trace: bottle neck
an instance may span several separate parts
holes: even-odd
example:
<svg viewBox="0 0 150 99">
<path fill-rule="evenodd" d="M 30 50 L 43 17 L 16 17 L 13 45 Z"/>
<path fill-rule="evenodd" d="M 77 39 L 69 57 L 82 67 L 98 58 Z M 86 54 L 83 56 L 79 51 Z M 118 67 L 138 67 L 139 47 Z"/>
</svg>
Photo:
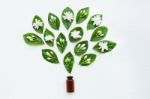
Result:
<svg viewBox="0 0 150 99">
<path fill-rule="evenodd" d="M 67 80 L 72 80 L 73 78 L 73 76 L 67 76 Z"/>
</svg>

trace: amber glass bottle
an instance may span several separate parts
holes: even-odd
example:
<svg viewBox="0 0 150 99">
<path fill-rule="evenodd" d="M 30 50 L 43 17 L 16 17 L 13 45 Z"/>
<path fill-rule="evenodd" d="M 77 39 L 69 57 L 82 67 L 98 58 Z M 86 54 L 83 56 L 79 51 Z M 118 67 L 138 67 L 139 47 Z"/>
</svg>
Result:
<svg viewBox="0 0 150 99">
<path fill-rule="evenodd" d="M 70 93 L 74 92 L 74 83 L 73 76 L 67 76 L 66 85 L 66 89 L 68 93 Z"/>
</svg>

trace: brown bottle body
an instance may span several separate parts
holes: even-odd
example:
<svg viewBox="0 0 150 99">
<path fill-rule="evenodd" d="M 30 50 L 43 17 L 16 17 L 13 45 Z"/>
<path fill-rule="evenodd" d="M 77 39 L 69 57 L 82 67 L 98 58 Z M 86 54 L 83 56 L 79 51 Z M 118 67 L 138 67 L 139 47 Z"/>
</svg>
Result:
<svg viewBox="0 0 150 99">
<path fill-rule="evenodd" d="M 74 83 L 73 76 L 67 76 L 66 85 L 66 89 L 68 93 L 70 93 L 74 92 Z"/>
</svg>

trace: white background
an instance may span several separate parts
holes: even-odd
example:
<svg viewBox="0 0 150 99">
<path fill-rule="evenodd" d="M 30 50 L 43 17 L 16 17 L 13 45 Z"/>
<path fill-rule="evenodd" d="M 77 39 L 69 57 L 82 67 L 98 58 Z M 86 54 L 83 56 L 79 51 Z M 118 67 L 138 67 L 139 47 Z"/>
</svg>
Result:
<svg viewBox="0 0 150 99">
<path fill-rule="evenodd" d="M 150 0 L 0 0 L 0 99 L 150 99 L 150 55 L 149 50 L 150 52 L 150 15 L 149 11 L 150 7 Z M 103 24 L 109 27 L 109 31 L 106 39 L 112 40 L 118 43 L 116 48 L 111 52 L 103 55 L 99 54 L 96 61 L 88 67 L 82 67 L 78 65 L 79 57 L 74 57 L 76 58 L 76 62 L 74 66 L 72 75 L 74 76 L 76 87 L 75 93 L 71 94 L 67 94 L 65 91 L 65 84 L 66 76 L 69 75 L 64 68 L 62 61 L 59 65 L 54 65 L 45 61 L 41 55 L 41 48 L 48 48 L 48 46 L 34 47 L 29 46 L 25 44 L 22 38 L 22 35 L 27 32 L 34 32 L 31 24 L 33 16 L 37 14 L 42 17 L 47 27 L 51 29 L 47 21 L 47 17 L 49 12 L 55 13 L 56 15 L 60 17 L 62 10 L 69 5 L 73 9 L 75 13 L 81 8 L 89 6 L 90 8 L 90 15 L 97 13 L 102 13 L 104 17 Z M 69 51 L 72 51 L 74 44 L 69 44 L 66 51 L 63 55 L 60 54 L 55 46 L 54 48 L 59 57 L 60 60 L 63 60 L 63 56 Z M 78 25 L 83 27 L 85 31 L 85 38 L 89 39 L 92 31 L 86 32 L 85 28 L 86 26 L 87 20 L 83 24 Z M 62 31 L 66 36 L 68 33 L 62 25 L 60 31 Z M 60 33 L 56 31 L 53 31 L 56 36 Z M 92 50 L 88 50 L 88 52 L 93 52 Z M 89 46 L 92 47 L 93 43 Z M 74 23 L 73 26 L 77 26 Z"/>
</svg>

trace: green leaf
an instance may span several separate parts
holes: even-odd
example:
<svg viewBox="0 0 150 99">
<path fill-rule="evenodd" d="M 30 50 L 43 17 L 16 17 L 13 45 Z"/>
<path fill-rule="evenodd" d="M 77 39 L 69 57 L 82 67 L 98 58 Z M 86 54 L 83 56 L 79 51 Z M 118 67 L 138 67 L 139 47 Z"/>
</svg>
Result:
<svg viewBox="0 0 150 99">
<path fill-rule="evenodd" d="M 76 55 L 81 55 L 85 53 L 86 53 L 86 52 L 88 48 L 88 41 L 82 41 L 80 42 L 75 46 L 74 51 Z"/>
<path fill-rule="evenodd" d="M 43 33 L 44 27 L 44 23 L 42 19 L 37 15 L 35 15 L 32 21 L 32 25 L 35 31 L 39 33 Z"/>
<path fill-rule="evenodd" d="M 98 52 L 103 53 L 109 52 L 115 48 L 116 44 L 115 42 L 107 40 L 104 40 L 99 42 L 92 48 Z"/>
<path fill-rule="evenodd" d="M 96 14 L 92 16 L 88 22 L 87 26 L 87 30 L 91 30 L 94 29 L 100 25 L 102 20 L 102 15 L 100 14 Z"/>
<path fill-rule="evenodd" d="M 76 42 L 82 39 L 83 35 L 83 29 L 80 27 L 76 27 L 72 29 L 69 34 L 69 40 L 72 42 Z"/>
<path fill-rule="evenodd" d="M 96 54 L 87 54 L 83 55 L 79 63 L 81 66 L 87 66 L 94 62 L 96 58 Z"/>
<path fill-rule="evenodd" d="M 44 43 L 42 39 L 40 37 L 33 33 L 27 33 L 23 35 L 24 40 L 27 44 L 36 46 L 39 45 L 43 45 Z"/>
<path fill-rule="evenodd" d="M 66 54 L 64 58 L 64 61 L 63 62 L 65 67 L 69 74 L 70 72 L 71 74 L 73 67 L 74 61 L 74 57 L 71 52 L 70 52 Z"/>
<path fill-rule="evenodd" d="M 59 30 L 60 25 L 60 21 L 58 17 L 55 15 L 51 13 L 49 13 L 48 18 L 49 26 L 50 24 L 51 28 L 56 29 L 54 30 Z"/>
<path fill-rule="evenodd" d="M 52 63 L 57 64 L 59 63 L 59 61 L 56 54 L 53 50 L 49 49 L 42 49 L 42 55 L 45 60 Z"/>
<path fill-rule="evenodd" d="M 84 22 L 87 18 L 89 14 L 89 7 L 85 7 L 87 8 L 84 8 L 78 11 L 76 18 L 76 23 L 78 24 Z"/>
<path fill-rule="evenodd" d="M 67 43 L 66 38 L 64 35 L 65 34 L 60 33 L 57 38 L 56 43 L 58 48 L 61 53 L 63 53 L 66 47 L 67 47 Z"/>
<path fill-rule="evenodd" d="M 44 39 L 47 45 L 52 46 L 50 47 L 54 46 L 54 41 L 55 37 L 53 33 L 49 30 L 46 28 L 44 34 Z"/>
<path fill-rule="evenodd" d="M 69 7 L 66 7 L 63 11 L 61 17 L 63 23 L 66 29 L 69 29 L 74 19 L 74 14 L 73 10 Z"/>
<path fill-rule="evenodd" d="M 103 37 L 104 39 L 107 33 L 108 29 L 108 28 L 104 26 L 102 26 L 97 28 L 96 28 L 92 35 L 91 40 L 92 41 L 98 41 L 103 39 Z"/>
</svg>

